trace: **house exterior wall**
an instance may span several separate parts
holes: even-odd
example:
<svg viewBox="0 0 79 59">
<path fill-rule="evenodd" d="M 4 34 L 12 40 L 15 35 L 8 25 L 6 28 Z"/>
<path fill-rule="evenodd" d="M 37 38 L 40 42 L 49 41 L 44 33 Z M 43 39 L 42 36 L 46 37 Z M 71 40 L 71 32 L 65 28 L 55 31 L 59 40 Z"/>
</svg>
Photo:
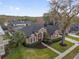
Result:
<svg viewBox="0 0 79 59">
<path fill-rule="evenodd" d="M 42 41 L 44 37 L 43 34 L 44 36 L 44 32 L 46 32 L 46 29 L 42 28 L 39 30 L 39 31 L 33 34 L 30 34 L 32 35 L 28 38 L 26 38 L 26 44 L 30 44 L 40 41 Z"/>
<path fill-rule="evenodd" d="M 51 39 L 56 39 L 54 38 L 59 37 L 59 31 L 57 30 L 51 35 Z"/>
</svg>

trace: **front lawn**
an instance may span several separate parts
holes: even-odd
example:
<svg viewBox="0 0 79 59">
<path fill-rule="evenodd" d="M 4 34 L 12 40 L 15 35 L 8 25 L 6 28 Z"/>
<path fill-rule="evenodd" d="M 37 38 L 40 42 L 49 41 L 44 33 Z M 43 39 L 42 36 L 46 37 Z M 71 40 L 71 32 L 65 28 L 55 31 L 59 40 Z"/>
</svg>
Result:
<svg viewBox="0 0 79 59">
<path fill-rule="evenodd" d="M 79 41 L 79 38 L 78 38 L 71 36 L 67 35 L 69 36 L 66 37 L 74 40 Z"/>
<path fill-rule="evenodd" d="M 79 47 L 76 47 L 75 49 L 63 58 L 64 59 L 73 59 L 79 52 Z"/>
<path fill-rule="evenodd" d="M 61 52 L 63 52 L 75 44 L 72 43 L 67 41 L 64 42 L 68 45 L 66 46 L 62 46 L 58 44 L 61 42 L 53 43 L 51 46 L 51 47 Z"/>
<path fill-rule="evenodd" d="M 75 34 L 79 36 L 79 33 Z"/>
<path fill-rule="evenodd" d="M 47 48 L 40 49 L 36 48 L 28 48 L 21 46 L 23 47 L 20 47 L 13 49 L 11 53 L 9 55 L 8 53 L 8 57 L 7 55 L 4 59 L 52 59 L 57 56 L 59 55 L 57 54 L 56 53 L 52 51 Z"/>
</svg>

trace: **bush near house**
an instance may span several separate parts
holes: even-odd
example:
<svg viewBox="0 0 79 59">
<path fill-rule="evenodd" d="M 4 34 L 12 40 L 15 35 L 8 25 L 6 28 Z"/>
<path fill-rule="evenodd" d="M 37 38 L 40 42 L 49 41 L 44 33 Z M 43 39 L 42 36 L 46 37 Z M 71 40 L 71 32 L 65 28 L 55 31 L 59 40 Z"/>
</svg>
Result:
<svg viewBox="0 0 79 59">
<path fill-rule="evenodd" d="M 42 45 L 41 42 L 42 41 L 39 41 L 32 44 L 28 44 L 24 43 L 22 44 L 26 47 L 33 48 L 44 48 L 46 47 Z"/>
<path fill-rule="evenodd" d="M 44 40 L 43 42 L 47 44 L 51 44 L 57 42 L 61 40 L 61 37 L 60 37 L 53 39 L 49 38 Z"/>
<path fill-rule="evenodd" d="M 45 36 L 44 34 L 44 38 L 43 42 L 47 44 L 51 44 L 57 42 L 61 40 L 61 37 L 56 37 L 52 39 L 51 38 L 50 34 L 46 32 L 45 34 L 44 32 Z"/>
</svg>

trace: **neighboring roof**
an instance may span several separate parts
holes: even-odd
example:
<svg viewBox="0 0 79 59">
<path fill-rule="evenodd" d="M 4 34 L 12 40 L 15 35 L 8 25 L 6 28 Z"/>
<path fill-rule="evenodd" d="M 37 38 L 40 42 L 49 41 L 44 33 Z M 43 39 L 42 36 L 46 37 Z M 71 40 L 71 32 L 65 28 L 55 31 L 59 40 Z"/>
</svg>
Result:
<svg viewBox="0 0 79 59">
<path fill-rule="evenodd" d="M 79 53 L 73 58 L 75 59 L 79 59 Z"/>
<path fill-rule="evenodd" d="M 57 26 L 53 25 L 48 25 L 44 28 L 46 28 L 49 34 L 52 34 L 58 29 Z"/>
<path fill-rule="evenodd" d="M 42 27 L 46 29 L 47 29 L 47 30 L 49 34 L 53 34 L 55 30 L 59 29 L 53 25 L 49 25 L 45 26 L 41 24 L 40 25 L 38 24 L 33 24 L 32 26 L 24 27 L 21 29 L 20 30 L 24 31 L 27 36 L 29 36 L 34 33 L 41 29 Z"/>
<path fill-rule="evenodd" d="M 79 31 L 79 24 L 75 24 L 71 26 L 71 31 Z"/>
<path fill-rule="evenodd" d="M 4 35 L 5 34 L 1 26 L 0 27 L 0 35 Z"/>
<path fill-rule="evenodd" d="M 24 31 L 24 33 L 28 36 L 29 36 L 34 33 L 41 29 L 42 28 L 48 29 L 47 30 L 50 35 L 54 33 L 56 29 L 57 30 L 58 29 L 57 26 L 53 25 L 46 24 L 48 25 L 45 26 L 44 24 L 34 23 L 33 25 L 32 22 L 33 21 L 17 21 L 15 20 L 10 23 L 12 24 L 32 24 L 31 26 L 27 26 L 21 27 L 13 26 L 12 28 L 15 30 L 19 30 Z"/>
<path fill-rule="evenodd" d="M 43 27 L 45 26 L 43 25 L 39 24 L 41 25 L 37 24 L 33 24 L 33 25 L 25 27 L 24 27 L 21 29 L 20 30 L 24 31 L 27 36 L 29 36 L 34 33 L 36 32 Z"/>
<path fill-rule="evenodd" d="M 10 23 L 12 24 L 32 24 L 32 21 L 19 21 L 15 20 Z"/>
</svg>

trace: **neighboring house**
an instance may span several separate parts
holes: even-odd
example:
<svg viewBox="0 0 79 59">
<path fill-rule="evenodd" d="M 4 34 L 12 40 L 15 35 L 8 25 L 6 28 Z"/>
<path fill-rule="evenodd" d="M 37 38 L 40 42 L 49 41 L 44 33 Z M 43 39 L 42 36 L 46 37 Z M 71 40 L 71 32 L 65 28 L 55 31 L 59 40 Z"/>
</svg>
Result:
<svg viewBox="0 0 79 59">
<path fill-rule="evenodd" d="M 5 55 L 5 45 L 8 44 L 8 40 L 3 40 L 3 37 L 5 34 L 1 26 L 0 27 L 0 57 L 3 55 Z"/>
<path fill-rule="evenodd" d="M 75 32 L 79 32 L 79 24 L 73 24 L 70 29 L 70 32 L 73 32 L 71 33 Z"/>
<path fill-rule="evenodd" d="M 21 26 L 19 27 L 24 26 L 30 26 L 32 23 L 32 21 L 25 21 L 17 20 L 13 20 L 10 24 L 10 25 L 15 26 Z"/>
<path fill-rule="evenodd" d="M 16 30 L 17 30 L 27 26 L 31 26 L 32 25 L 32 21 L 26 21 L 16 20 L 12 20 L 8 25 L 8 30 L 13 30 L 11 31 Z"/>
</svg>

